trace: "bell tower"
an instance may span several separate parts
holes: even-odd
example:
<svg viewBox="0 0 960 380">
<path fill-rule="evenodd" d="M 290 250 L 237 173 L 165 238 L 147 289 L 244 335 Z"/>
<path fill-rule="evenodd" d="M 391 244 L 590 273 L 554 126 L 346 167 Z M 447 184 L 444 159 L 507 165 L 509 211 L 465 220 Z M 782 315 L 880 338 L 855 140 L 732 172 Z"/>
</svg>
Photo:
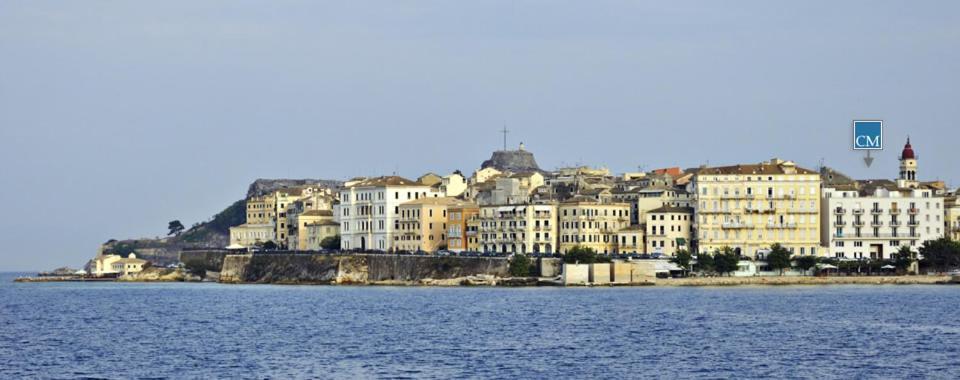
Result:
<svg viewBox="0 0 960 380">
<path fill-rule="evenodd" d="M 916 156 L 911 144 L 909 136 L 900 157 L 899 174 L 897 182 L 898 186 L 902 188 L 916 188 L 920 185 L 917 179 L 917 170 L 918 168 Z"/>
</svg>

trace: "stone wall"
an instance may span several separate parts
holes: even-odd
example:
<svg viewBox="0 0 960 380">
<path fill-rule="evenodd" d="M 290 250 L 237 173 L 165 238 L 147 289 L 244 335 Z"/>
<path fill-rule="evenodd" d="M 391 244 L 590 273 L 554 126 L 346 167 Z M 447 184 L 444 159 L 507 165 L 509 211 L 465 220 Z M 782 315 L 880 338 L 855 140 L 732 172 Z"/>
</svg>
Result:
<svg viewBox="0 0 960 380">
<path fill-rule="evenodd" d="M 229 252 L 225 250 L 193 250 L 189 251 L 182 251 L 179 255 L 179 260 L 190 273 L 201 274 L 208 271 L 213 272 L 220 272 L 225 258 Z"/>
<path fill-rule="evenodd" d="M 267 254 L 257 255 L 229 255 L 224 259 L 219 282 L 230 283 L 322 284 L 363 284 L 383 282 L 414 282 L 426 279 L 449 279 L 484 274 L 505 277 L 508 272 L 508 261 L 503 258 L 444 257 L 430 256 L 365 255 Z"/>
</svg>

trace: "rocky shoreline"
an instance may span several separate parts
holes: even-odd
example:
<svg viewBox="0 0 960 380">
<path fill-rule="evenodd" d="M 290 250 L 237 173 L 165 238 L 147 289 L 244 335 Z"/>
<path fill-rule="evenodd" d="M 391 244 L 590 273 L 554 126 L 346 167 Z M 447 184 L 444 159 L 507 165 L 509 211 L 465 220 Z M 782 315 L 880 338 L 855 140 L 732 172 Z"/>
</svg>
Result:
<svg viewBox="0 0 960 380">
<path fill-rule="evenodd" d="M 915 275 L 911 276 L 867 276 L 833 277 L 794 276 L 774 277 L 712 277 L 653 279 L 631 284 L 567 285 L 573 287 L 715 287 L 754 286 L 805 286 L 828 285 L 931 285 L 960 284 L 960 277 L 944 275 Z M 483 274 L 443 279 L 426 278 L 419 280 L 386 280 L 355 282 L 336 282 L 302 281 L 289 279 L 261 284 L 298 285 L 342 285 L 450 287 L 469 286 L 492 287 L 521 287 L 564 286 L 557 278 L 519 277 L 501 277 Z M 24 277 L 15 279 L 15 282 L 201 282 L 219 282 L 217 278 L 220 273 L 210 272 L 202 277 L 181 269 L 154 269 L 114 279 L 107 278 L 47 277 Z M 236 284 L 250 284 L 242 282 L 226 282 Z"/>
</svg>

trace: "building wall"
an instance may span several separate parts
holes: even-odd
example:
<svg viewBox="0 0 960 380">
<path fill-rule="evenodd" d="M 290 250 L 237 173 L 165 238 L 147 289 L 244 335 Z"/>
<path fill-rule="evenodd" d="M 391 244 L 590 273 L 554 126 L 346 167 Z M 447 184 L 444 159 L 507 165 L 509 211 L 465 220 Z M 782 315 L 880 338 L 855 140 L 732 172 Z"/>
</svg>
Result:
<svg viewBox="0 0 960 380">
<path fill-rule="evenodd" d="M 339 234 L 339 224 L 327 221 L 329 222 L 317 222 L 306 225 L 305 232 L 306 236 L 305 243 L 301 249 L 314 251 L 322 249 L 321 244 L 324 239 L 335 236 Z"/>
<path fill-rule="evenodd" d="M 276 230 L 275 226 L 272 222 L 267 224 L 245 224 L 229 228 L 230 240 L 230 245 L 234 246 L 238 245 L 250 248 L 268 241 L 276 242 Z"/>
<path fill-rule="evenodd" d="M 645 235 L 645 231 L 640 228 L 640 226 L 633 226 L 621 230 L 617 232 L 617 237 L 618 241 L 617 248 L 617 253 L 622 254 L 641 254 L 645 252 L 645 245 L 644 241 Z"/>
<path fill-rule="evenodd" d="M 956 196 L 946 197 L 944 201 L 944 235 L 955 241 L 960 241 L 960 203 L 958 203 Z"/>
<path fill-rule="evenodd" d="M 612 254 L 617 252 L 617 232 L 630 225 L 631 205 L 624 203 L 613 203 L 603 204 L 596 202 L 566 202 L 560 204 L 558 213 L 559 219 L 559 253 L 565 253 L 574 247 L 579 246 L 591 248 L 600 254 Z"/>
</svg>

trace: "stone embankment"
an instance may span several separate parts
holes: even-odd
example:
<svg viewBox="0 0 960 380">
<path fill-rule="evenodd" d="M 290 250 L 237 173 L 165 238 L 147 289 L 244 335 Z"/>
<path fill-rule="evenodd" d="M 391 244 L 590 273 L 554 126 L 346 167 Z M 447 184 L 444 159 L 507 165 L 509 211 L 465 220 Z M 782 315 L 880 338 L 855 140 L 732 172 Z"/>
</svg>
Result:
<svg viewBox="0 0 960 380">
<path fill-rule="evenodd" d="M 807 276 L 759 277 L 711 277 L 664 279 L 657 279 L 654 285 L 661 286 L 732 286 L 755 285 L 840 285 L 844 284 L 861 285 L 907 285 L 930 284 L 941 284 L 956 283 L 950 276 L 928 275 L 918 275 L 916 276 L 842 276 L 820 277 Z"/>
<path fill-rule="evenodd" d="M 224 258 L 219 280 L 223 283 L 321 284 L 327 284 L 438 285 L 481 284 L 507 277 L 508 263 L 505 258 L 453 257 L 359 254 L 345 255 L 272 254 L 244 255 L 228 255 Z"/>
</svg>

